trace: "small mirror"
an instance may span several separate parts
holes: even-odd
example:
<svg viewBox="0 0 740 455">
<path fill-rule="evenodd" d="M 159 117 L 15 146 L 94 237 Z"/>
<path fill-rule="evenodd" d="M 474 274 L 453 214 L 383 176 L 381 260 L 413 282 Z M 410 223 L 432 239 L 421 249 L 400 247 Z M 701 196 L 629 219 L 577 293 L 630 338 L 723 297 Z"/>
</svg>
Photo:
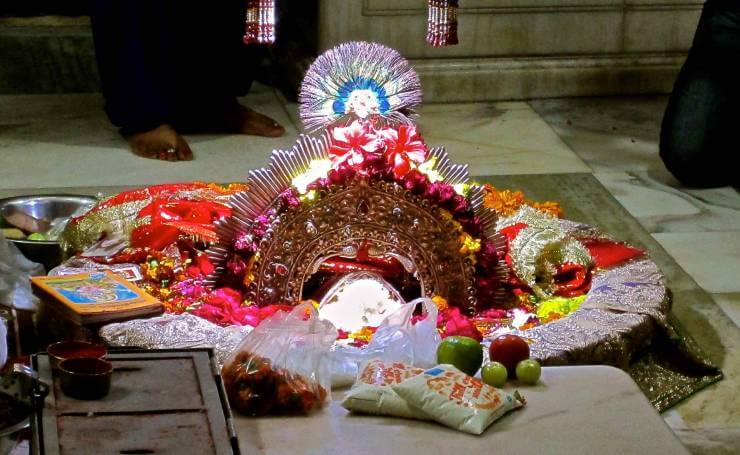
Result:
<svg viewBox="0 0 740 455">
<path fill-rule="evenodd" d="M 367 272 L 356 272 L 341 276 L 324 295 L 319 304 L 318 310 L 320 317 L 333 323 L 337 328 L 351 333 L 367 326 L 377 327 L 385 317 L 399 309 L 406 302 L 395 288 L 378 274 Z"/>
</svg>

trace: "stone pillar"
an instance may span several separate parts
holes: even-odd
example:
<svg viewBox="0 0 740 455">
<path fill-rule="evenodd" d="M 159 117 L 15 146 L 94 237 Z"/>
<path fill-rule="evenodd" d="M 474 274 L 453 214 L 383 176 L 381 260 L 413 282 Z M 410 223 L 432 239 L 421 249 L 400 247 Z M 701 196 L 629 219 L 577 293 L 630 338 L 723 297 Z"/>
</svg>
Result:
<svg viewBox="0 0 740 455">
<path fill-rule="evenodd" d="M 380 42 L 397 49 L 410 60 L 422 77 L 426 102 L 445 102 L 539 98 L 549 97 L 669 92 L 690 45 L 703 2 L 699 0 L 460 0 L 459 19 L 459 45 L 435 49 L 425 43 L 426 21 L 426 0 L 319 0 L 318 46 L 321 51 L 347 40 L 364 40 Z"/>
</svg>

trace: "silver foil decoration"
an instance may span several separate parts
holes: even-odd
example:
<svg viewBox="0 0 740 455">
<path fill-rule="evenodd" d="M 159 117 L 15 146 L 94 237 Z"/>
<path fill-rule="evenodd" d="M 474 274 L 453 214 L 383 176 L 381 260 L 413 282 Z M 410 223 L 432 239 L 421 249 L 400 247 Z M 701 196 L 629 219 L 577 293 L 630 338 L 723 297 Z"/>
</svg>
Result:
<svg viewBox="0 0 740 455">
<path fill-rule="evenodd" d="M 303 80 L 299 95 L 299 108 L 301 120 L 308 130 L 313 131 L 338 123 L 343 123 L 357 117 L 365 118 L 366 113 L 393 123 L 411 123 L 409 116 L 422 102 L 422 94 L 419 76 L 411 67 L 407 60 L 395 50 L 377 43 L 361 42 L 347 42 L 333 48 L 320 55 L 309 68 Z M 364 100 L 373 103 L 369 112 L 362 112 L 353 105 L 353 95 L 367 95 Z M 367 102 L 362 104 L 363 108 L 368 106 Z"/>
<path fill-rule="evenodd" d="M 625 368 L 635 351 L 650 344 L 655 325 L 664 326 L 669 301 L 662 273 L 652 259 L 642 258 L 596 273 L 586 299 L 579 309 L 568 316 L 541 326 L 516 333 L 532 341 L 530 345 L 532 356 L 547 365 L 576 364 L 609 364 Z"/>
<path fill-rule="evenodd" d="M 109 346 L 124 347 L 136 347 L 148 349 L 175 349 L 198 348 L 212 348 L 219 363 L 221 366 L 228 356 L 253 328 L 249 326 L 238 326 L 222 327 L 190 314 L 165 314 L 161 316 L 147 319 L 138 319 L 125 322 L 108 324 L 100 329 L 99 335 Z"/>
</svg>

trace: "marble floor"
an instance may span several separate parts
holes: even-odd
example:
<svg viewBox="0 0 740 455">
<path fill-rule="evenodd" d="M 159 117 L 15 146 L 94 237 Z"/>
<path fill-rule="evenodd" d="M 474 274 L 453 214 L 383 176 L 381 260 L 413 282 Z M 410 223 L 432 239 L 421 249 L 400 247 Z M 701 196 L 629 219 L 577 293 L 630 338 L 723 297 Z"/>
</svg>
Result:
<svg viewBox="0 0 740 455">
<path fill-rule="evenodd" d="M 694 453 L 740 453 L 740 400 L 737 395 L 740 365 L 740 196 L 735 188 L 696 190 L 681 187 L 663 167 L 657 155 L 657 137 L 666 97 L 618 97 L 470 104 L 429 105 L 420 110 L 421 129 L 429 145 L 445 145 L 454 161 L 470 163 L 473 176 L 513 175 L 522 180 L 537 179 L 537 174 L 587 173 L 593 175 L 642 227 L 664 255 L 675 260 L 683 278 L 671 285 L 685 302 L 673 309 L 680 321 L 721 364 L 728 378 L 693 396 L 664 415 L 667 423 Z M 188 136 L 197 160 L 184 163 L 166 163 L 134 157 L 101 111 L 102 98 L 97 94 L 39 95 L 0 95 L 0 196 L 40 191 L 45 188 L 138 185 L 185 180 L 243 181 L 248 170 L 263 165 L 271 149 L 290 147 L 300 130 L 296 107 L 270 88 L 258 85 L 243 101 L 286 125 L 287 133 L 283 138 L 273 139 L 223 135 Z M 712 297 L 697 289 L 697 284 Z"/>
</svg>

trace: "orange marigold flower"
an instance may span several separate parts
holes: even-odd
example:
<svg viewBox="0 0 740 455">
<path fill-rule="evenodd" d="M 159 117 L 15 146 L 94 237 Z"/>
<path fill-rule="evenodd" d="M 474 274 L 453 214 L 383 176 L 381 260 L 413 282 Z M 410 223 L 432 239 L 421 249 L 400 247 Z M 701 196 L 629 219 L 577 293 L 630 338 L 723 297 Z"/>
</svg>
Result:
<svg viewBox="0 0 740 455">
<path fill-rule="evenodd" d="M 528 205 L 538 210 L 552 215 L 558 217 L 562 217 L 562 210 L 559 204 L 553 201 L 535 202 L 527 199 L 521 191 L 499 190 L 487 183 L 485 187 L 484 205 L 493 209 L 502 216 L 511 216 L 523 205 Z"/>
<path fill-rule="evenodd" d="M 517 328 L 520 330 L 524 331 L 538 326 L 538 324 L 534 322 L 528 322 Z"/>
<path fill-rule="evenodd" d="M 555 312 L 550 312 L 547 316 L 543 322 L 544 323 L 548 323 L 562 318 L 563 314 Z"/>
<path fill-rule="evenodd" d="M 552 201 L 546 201 L 541 203 L 534 202 L 530 205 L 539 211 L 549 214 L 560 219 L 563 215 L 563 211 L 559 203 Z"/>
</svg>

